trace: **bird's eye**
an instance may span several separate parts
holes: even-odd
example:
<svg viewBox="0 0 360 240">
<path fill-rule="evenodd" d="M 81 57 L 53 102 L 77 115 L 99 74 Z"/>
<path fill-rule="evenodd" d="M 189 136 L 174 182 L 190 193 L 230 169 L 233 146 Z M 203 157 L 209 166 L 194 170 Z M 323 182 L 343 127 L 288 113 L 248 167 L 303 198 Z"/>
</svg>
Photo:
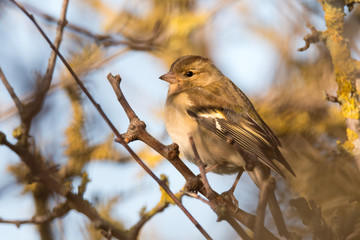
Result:
<svg viewBox="0 0 360 240">
<path fill-rule="evenodd" d="M 191 77 L 195 74 L 191 71 L 187 71 L 189 72 L 186 72 L 186 75 L 187 77 Z"/>
</svg>

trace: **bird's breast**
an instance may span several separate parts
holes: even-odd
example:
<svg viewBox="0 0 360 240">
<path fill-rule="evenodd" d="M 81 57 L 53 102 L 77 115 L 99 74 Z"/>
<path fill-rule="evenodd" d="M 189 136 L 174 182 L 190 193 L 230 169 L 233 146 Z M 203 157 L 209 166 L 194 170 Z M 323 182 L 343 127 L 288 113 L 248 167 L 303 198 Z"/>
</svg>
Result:
<svg viewBox="0 0 360 240">
<path fill-rule="evenodd" d="M 181 93 L 173 97 L 167 99 L 165 110 L 165 126 L 168 133 L 174 142 L 176 143 L 183 149 L 191 148 L 189 140 L 189 137 L 193 135 L 196 130 L 197 126 L 197 122 L 193 119 L 187 114 L 186 109 L 192 106 L 192 102 L 189 99 L 186 93 Z"/>
<path fill-rule="evenodd" d="M 182 93 L 174 97 L 167 99 L 165 113 L 165 125 L 168 133 L 174 142 L 178 144 L 180 152 L 184 154 L 187 159 L 192 162 L 196 161 L 189 138 L 193 137 L 195 145 L 202 161 L 210 167 L 211 165 L 222 163 L 214 171 L 218 173 L 232 173 L 237 171 L 245 164 L 240 154 L 227 143 L 213 133 L 200 126 L 194 118 L 190 117 L 187 113 L 187 109 L 192 108 L 192 103 L 189 99 L 186 93 Z"/>
</svg>

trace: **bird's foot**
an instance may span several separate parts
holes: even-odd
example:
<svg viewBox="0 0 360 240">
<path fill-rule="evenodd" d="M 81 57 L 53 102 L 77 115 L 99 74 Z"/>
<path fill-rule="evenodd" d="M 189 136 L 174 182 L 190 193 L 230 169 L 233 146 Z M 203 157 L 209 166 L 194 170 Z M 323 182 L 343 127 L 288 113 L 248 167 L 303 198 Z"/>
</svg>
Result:
<svg viewBox="0 0 360 240">
<path fill-rule="evenodd" d="M 222 193 L 221 196 L 225 198 L 226 200 L 230 201 L 236 206 L 236 210 L 235 213 L 239 207 L 239 204 L 237 200 L 234 195 L 234 192 L 235 188 L 230 188 L 229 190 Z"/>
<path fill-rule="evenodd" d="M 240 180 L 241 176 L 244 171 L 244 170 L 242 167 L 239 171 L 238 175 L 237 175 L 235 180 L 231 188 L 227 191 L 222 193 L 221 195 L 226 199 L 231 201 L 236 207 L 235 214 L 238 209 L 239 209 L 239 205 L 237 200 L 234 195 L 234 192 L 239 180 Z"/>
</svg>

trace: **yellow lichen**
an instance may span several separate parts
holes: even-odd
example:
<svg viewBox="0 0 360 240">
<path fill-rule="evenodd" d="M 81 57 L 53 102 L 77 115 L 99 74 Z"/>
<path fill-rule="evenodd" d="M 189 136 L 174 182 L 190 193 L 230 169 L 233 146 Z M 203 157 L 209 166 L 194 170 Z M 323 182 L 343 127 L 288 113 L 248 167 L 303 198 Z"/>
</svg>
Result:
<svg viewBox="0 0 360 240">
<path fill-rule="evenodd" d="M 348 128 L 347 127 L 346 133 L 347 131 L 347 136 L 349 141 L 353 141 L 357 139 L 358 139 L 359 135 L 358 137 L 358 133 Z"/>
<path fill-rule="evenodd" d="M 172 199 L 161 186 L 160 188 L 161 194 L 161 198 L 160 202 L 161 202 L 165 203 L 163 202 L 169 203 L 173 205 L 175 204 L 175 203 Z M 162 181 L 168 186 L 169 186 L 169 182 L 167 176 L 163 174 L 161 174 L 160 179 Z"/>
<path fill-rule="evenodd" d="M 344 149 L 345 150 L 350 153 L 352 153 L 352 152 L 354 148 L 354 144 L 350 141 L 349 140 L 345 141 L 342 145 L 342 146 Z"/>
<path fill-rule="evenodd" d="M 21 137 L 22 133 L 22 127 L 20 126 L 14 129 L 12 134 L 14 138 L 19 139 Z"/>
</svg>

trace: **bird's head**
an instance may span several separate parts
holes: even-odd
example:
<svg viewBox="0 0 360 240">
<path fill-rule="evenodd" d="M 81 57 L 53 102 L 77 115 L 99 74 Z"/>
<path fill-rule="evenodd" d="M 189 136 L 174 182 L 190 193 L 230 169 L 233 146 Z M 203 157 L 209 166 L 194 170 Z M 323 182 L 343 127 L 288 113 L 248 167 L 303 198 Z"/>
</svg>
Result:
<svg viewBox="0 0 360 240">
<path fill-rule="evenodd" d="M 200 56 L 188 55 L 189 56 L 184 56 L 176 60 L 171 66 L 169 72 L 159 77 L 161 79 L 170 83 L 169 88 L 169 95 L 177 93 L 190 88 L 205 87 L 220 78 L 218 77 L 223 75 L 213 64 L 212 61 L 206 58 Z"/>
</svg>

